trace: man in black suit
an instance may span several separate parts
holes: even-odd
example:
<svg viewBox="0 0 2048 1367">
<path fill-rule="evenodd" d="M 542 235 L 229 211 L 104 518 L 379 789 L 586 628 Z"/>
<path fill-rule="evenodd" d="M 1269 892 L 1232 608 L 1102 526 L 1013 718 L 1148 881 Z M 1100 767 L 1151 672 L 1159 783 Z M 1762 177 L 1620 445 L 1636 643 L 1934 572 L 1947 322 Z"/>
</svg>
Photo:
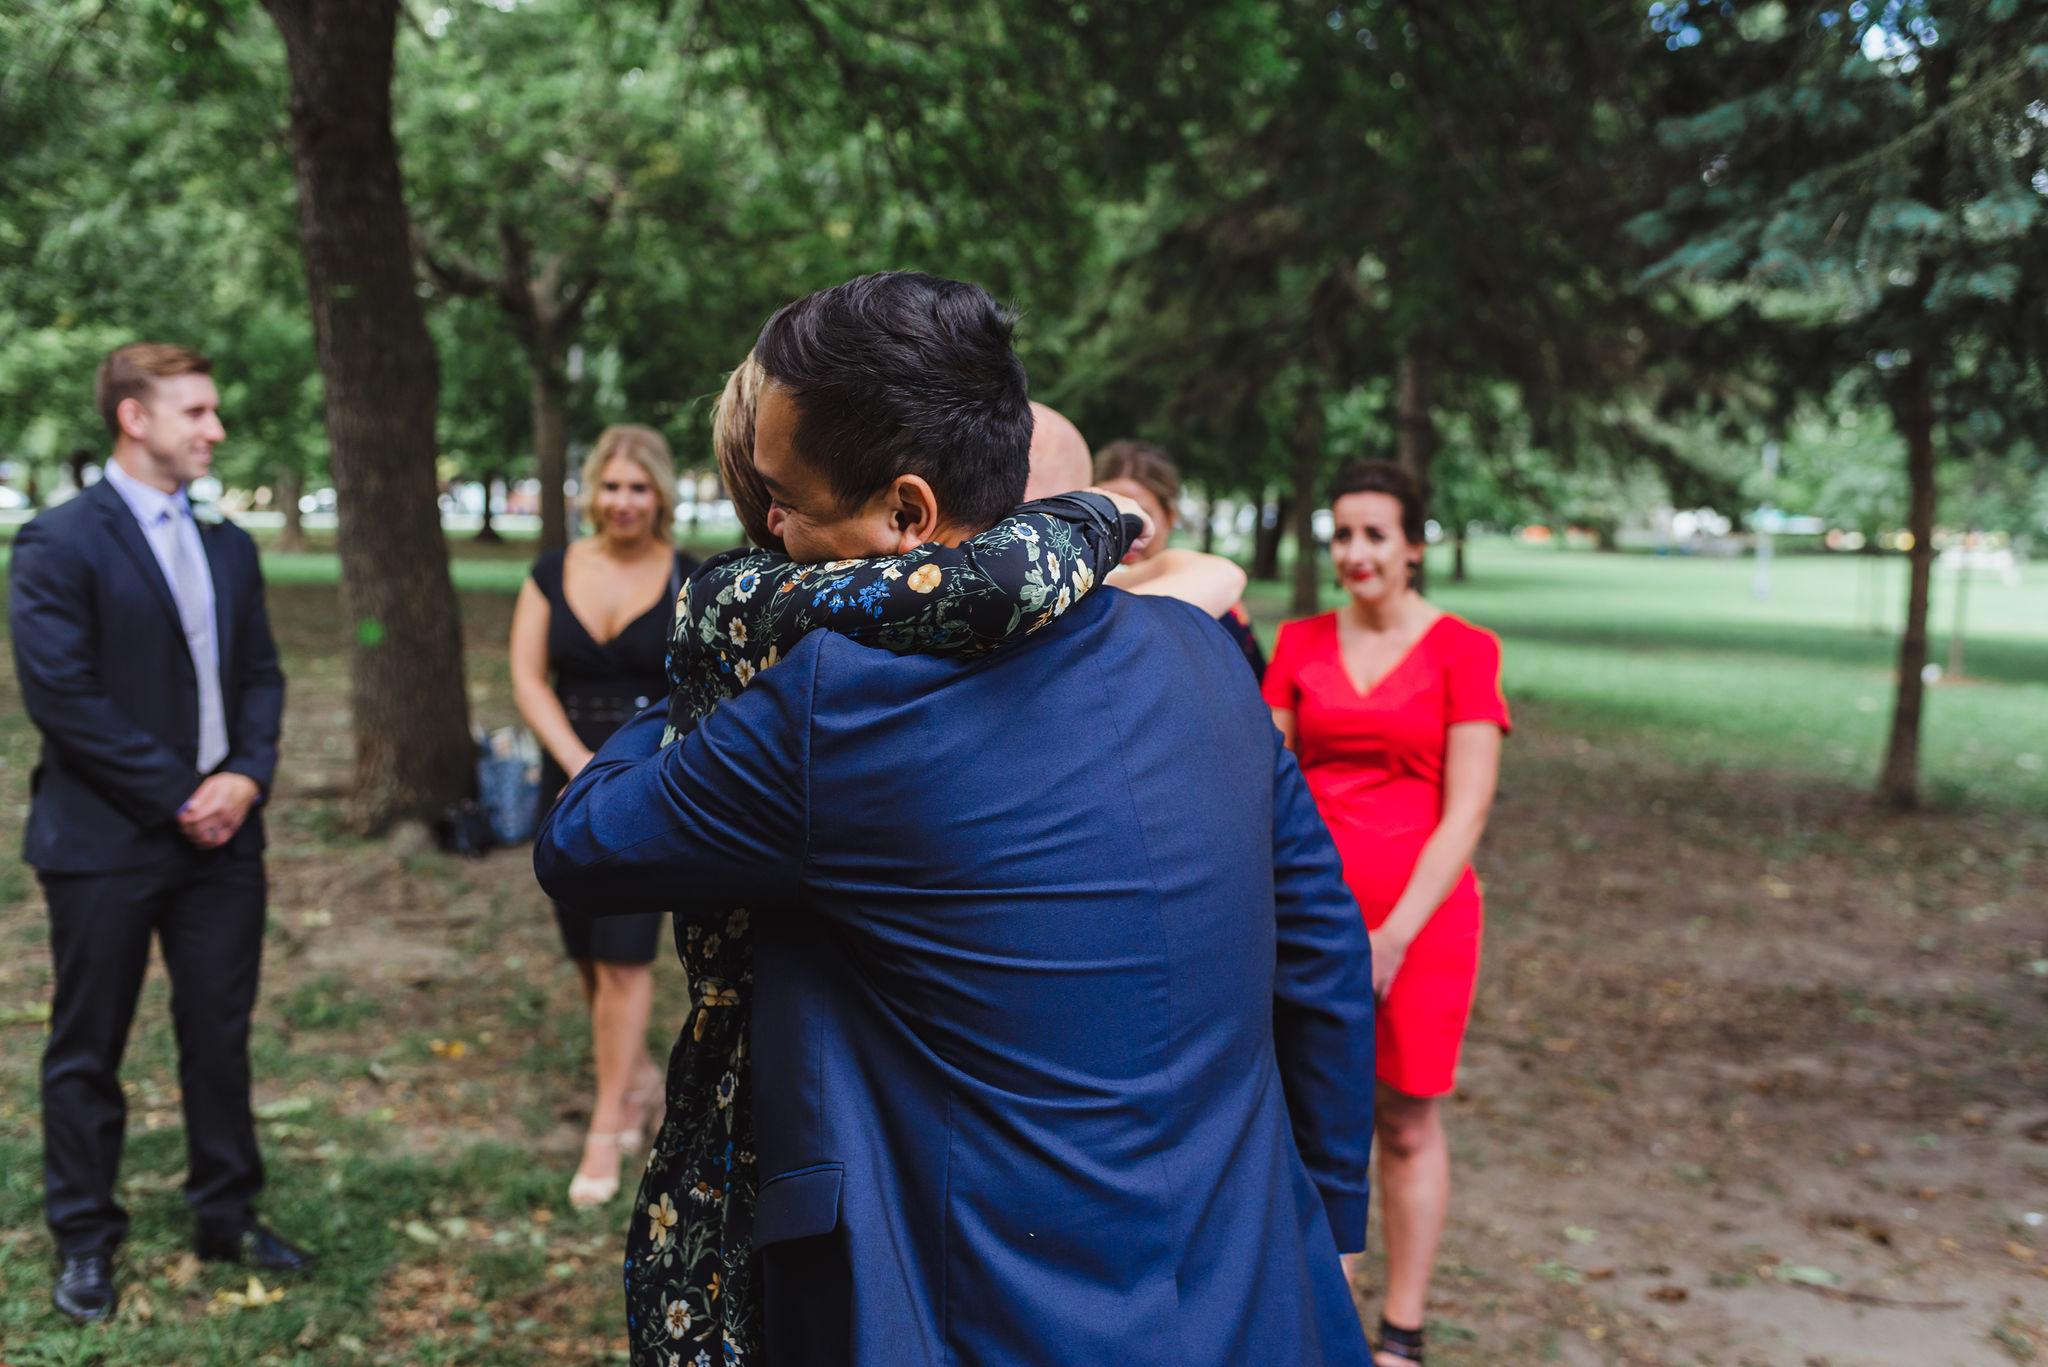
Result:
<svg viewBox="0 0 2048 1367">
<path fill-rule="evenodd" d="M 183 348 L 145 342 L 111 352 L 96 376 L 95 399 L 114 439 L 105 479 L 21 528 L 14 542 L 10 581 L 11 636 L 23 704 L 44 738 L 25 835 L 25 859 L 37 869 L 49 907 L 55 985 L 42 1077 L 45 1203 L 61 1263 L 53 1299 L 79 1321 L 108 1318 L 116 1303 L 110 1263 L 129 1222 L 114 1195 L 126 1110 L 117 1074 L 155 933 L 170 976 L 189 1158 L 186 1196 L 196 1215 L 198 1253 L 271 1271 L 301 1270 L 311 1259 L 257 1221 L 252 1204 L 264 1181 L 250 1106 L 248 1034 L 257 987 L 265 908 L 261 803 L 274 775 L 284 684 L 266 614 L 258 557 L 249 535 L 190 503 L 185 487 L 209 470 L 213 446 L 224 439 L 209 360 Z"/>
</svg>

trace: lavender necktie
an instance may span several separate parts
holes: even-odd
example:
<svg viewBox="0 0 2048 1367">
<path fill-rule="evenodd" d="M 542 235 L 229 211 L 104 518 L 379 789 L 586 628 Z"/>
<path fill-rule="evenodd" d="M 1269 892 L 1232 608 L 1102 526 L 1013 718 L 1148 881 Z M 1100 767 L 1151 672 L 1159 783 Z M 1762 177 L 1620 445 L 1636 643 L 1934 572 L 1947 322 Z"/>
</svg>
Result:
<svg viewBox="0 0 2048 1367">
<path fill-rule="evenodd" d="M 171 535 L 171 559 L 174 572 L 173 592 L 199 686 L 198 771 L 209 774 L 228 754 L 214 624 L 208 612 L 208 570 L 194 544 L 198 541 L 196 522 L 189 536 L 182 520 L 189 515 L 175 508 L 165 513 Z"/>
</svg>

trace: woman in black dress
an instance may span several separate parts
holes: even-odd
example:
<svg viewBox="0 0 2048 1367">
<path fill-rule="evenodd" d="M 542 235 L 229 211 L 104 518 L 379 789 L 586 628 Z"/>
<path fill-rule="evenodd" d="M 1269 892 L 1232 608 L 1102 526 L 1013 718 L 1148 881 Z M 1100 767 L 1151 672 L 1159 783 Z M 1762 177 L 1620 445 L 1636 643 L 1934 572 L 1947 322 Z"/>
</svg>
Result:
<svg viewBox="0 0 2048 1367">
<path fill-rule="evenodd" d="M 580 506 L 594 533 L 540 557 L 520 593 L 511 633 L 511 667 L 518 707 L 545 750 L 540 791 L 550 801 L 613 732 L 643 708 L 667 695 L 664 661 L 678 588 L 696 562 L 671 547 L 676 485 L 669 448 L 651 428 L 619 425 L 603 431 L 582 471 Z M 592 1015 L 597 1091 L 581 1161 L 568 1191 L 571 1204 L 582 1210 L 604 1204 L 617 1194 L 622 1157 L 643 1148 L 653 1111 L 661 1096 L 663 1075 L 645 1048 L 653 994 L 652 964 L 662 928 L 660 915 L 583 917 L 557 905 L 556 916 L 567 954 L 576 965 Z"/>
</svg>

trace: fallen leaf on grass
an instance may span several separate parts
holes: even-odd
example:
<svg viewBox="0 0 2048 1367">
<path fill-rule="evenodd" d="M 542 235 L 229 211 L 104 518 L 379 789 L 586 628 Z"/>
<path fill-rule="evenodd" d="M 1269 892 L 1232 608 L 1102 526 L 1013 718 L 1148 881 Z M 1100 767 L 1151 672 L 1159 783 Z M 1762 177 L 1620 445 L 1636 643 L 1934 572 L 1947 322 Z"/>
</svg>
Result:
<svg viewBox="0 0 2048 1367">
<path fill-rule="evenodd" d="M 1538 1274 L 1551 1282 L 1563 1285 L 1580 1285 L 1583 1275 L 1576 1269 L 1556 1259 L 1548 1259 L 1537 1267 Z"/>
<path fill-rule="evenodd" d="M 429 1048 L 435 1055 L 454 1060 L 460 1060 L 466 1055 L 469 1045 L 463 1040 L 446 1041 L 437 1038 L 429 1041 Z"/>
<path fill-rule="evenodd" d="M 251 1276 L 244 1291 L 237 1292 L 224 1289 L 217 1291 L 209 1308 L 210 1313 L 226 1313 L 233 1310 L 257 1308 L 282 1301 L 286 1294 L 283 1288 L 266 1289 L 258 1278 Z"/>
<path fill-rule="evenodd" d="M 173 1288 L 181 1289 L 190 1284 L 201 1270 L 201 1263 L 194 1253 L 188 1251 L 181 1254 L 166 1270 L 166 1278 Z"/>
<path fill-rule="evenodd" d="M 1603 1266 L 1601 1267 L 1587 1270 L 1584 1274 L 1587 1281 L 1602 1281 L 1610 1279 L 1615 1275 L 1615 1269 L 1611 1266 Z"/>
<path fill-rule="evenodd" d="M 1680 1286 L 1667 1284 L 1656 1287 L 1646 1293 L 1649 1298 L 1660 1302 L 1674 1304 L 1686 1301 L 1689 1297 L 1688 1289 Z"/>
<path fill-rule="evenodd" d="M 2007 1252 L 2016 1259 L 2029 1262 L 2033 1261 L 2037 1255 L 2036 1249 L 2017 1241 L 2006 1241 L 2004 1246 Z"/>
<path fill-rule="evenodd" d="M 1563 1228 L 1563 1233 L 1566 1238 L 1574 1243 L 1589 1244 L 1596 1242 L 1599 1237 L 1598 1232 L 1589 1228 L 1568 1225 Z"/>
<path fill-rule="evenodd" d="M 440 1243 L 440 1235 L 430 1226 L 416 1218 L 407 1222 L 401 1229 L 407 1236 L 423 1244 L 433 1245 Z"/>
<path fill-rule="evenodd" d="M 1826 1269 L 1809 1265 L 1785 1264 L 1780 1263 L 1770 1269 L 1770 1275 L 1782 1282 L 1815 1286 L 1840 1287 L 1844 1279 L 1838 1274 Z"/>
</svg>

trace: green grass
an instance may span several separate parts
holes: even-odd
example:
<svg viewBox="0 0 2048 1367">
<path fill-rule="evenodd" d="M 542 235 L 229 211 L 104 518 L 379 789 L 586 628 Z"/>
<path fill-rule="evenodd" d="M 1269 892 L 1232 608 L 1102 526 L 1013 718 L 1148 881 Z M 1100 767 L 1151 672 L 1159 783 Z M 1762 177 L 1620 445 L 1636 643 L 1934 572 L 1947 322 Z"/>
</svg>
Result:
<svg viewBox="0 0 2048 1367">
<path fill-rule="evenodd" d="M 1791 771 L 1859 785 L 1874 782 L 1889 726 L 1905 567 L 1904 559 L 1812 556 L 1778 560 L 1769 598 L 1753 597 L 1754 562 L 1538 550 L 1492 541 L 1471 549 L 1467 584 L 1448 583 L 1448 555 L 1432 556 L 1435 602 L 1503 636 L 1505 684 L 1512 701 L 1544 702 L 1589 738 L 1646 734 L 1687 764 Z M 1929 689 L 1922 749 L 1924 792 L 1936 802 L 2038 808 L 2048 806 L 2048 568 L 2036 565 L 2014 587 L 1981 573 L 1970 586 L 1965 677 Z M 1945 664 L 1956 583 L 1936 576 L 1931 658 Z M 1253 613 L 1269 628 L 1285 615 L 1285 588 L 1260 583 L 1248 597 Z M 1329 587 L 1325 607 L 1342 598 Z"/>
</svg>

